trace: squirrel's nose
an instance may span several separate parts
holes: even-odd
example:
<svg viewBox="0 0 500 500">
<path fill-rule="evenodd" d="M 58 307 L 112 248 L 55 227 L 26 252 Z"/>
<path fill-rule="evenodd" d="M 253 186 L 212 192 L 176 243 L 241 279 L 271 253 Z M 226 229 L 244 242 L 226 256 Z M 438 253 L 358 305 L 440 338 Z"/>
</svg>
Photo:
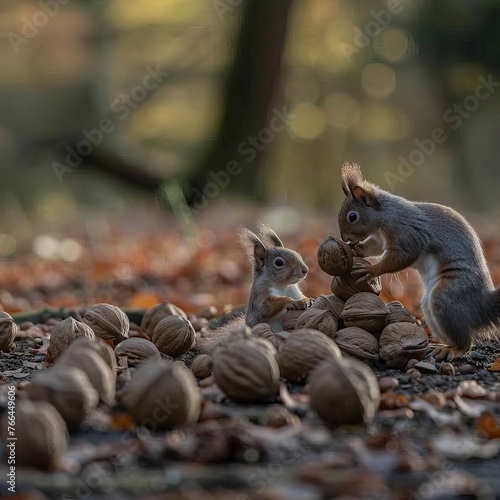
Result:
<svg viewBox="0 0 500 500">
<path fill-rule="evenodd" d="M 308 272 L 308 268 L 305 264 L 302 268 L 302 272 L 305 276 Z"/>
</svg>

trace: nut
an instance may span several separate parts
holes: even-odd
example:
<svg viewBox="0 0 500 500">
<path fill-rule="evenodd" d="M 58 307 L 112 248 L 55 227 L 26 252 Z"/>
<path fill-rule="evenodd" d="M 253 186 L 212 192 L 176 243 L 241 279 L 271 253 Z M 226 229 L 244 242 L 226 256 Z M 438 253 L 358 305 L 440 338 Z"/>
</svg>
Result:
<svg viewBox="0 0 500 500">
<path fill-rule="evenodd" d="M 160 353 L 157 347 L 150 341 L 146 339 L 137 337 L 138 338 L 130 338 L 125 340 L 116 346 L 114 352 L 118 359 L 123 358 L 126 362 L 126 366 L 130 367 L 134 367 L 143 362 L 148 360 L 153 361 L 157 361 L 161 359 Z"/>
<path fill-rule="evenodd" d="M 331 310 L 337 319 L 339 319 L 345 304 L 345 301 L 336 296 L 332 294 L 327 295 L 320 295 L 312 302 L 311 307 L 319 309 Z"/>
<path fill-rule="evenodd" d="M 101 339 L 97 337 L 93 340 L 86 337 L 78 337 L 71 345 L 71 349 L 89 348 L 97 353 L 106 363 L 114 374 L 116 372 L 117 365 L 115 353 L 111 346 Z"/>
<path fill-rule="evenodd" d="M 353 263 L 353 252 L 347 243 L 340 239 L 332 236 L 327 236 L 320 245 L 318 249 L 318 261 L 319 265 L 324 272 L 333 276 L 345 276 L 351 272 Z"/>
<path fill-rule="evenodd" d="M 0 351 L 7 352 L 12 351 L 15 347 L 15 343 L 14 341 L 19 329 L 11 315 L 5 312 L 0 311 Z"/>
<path fill-rule="evenodd" d="M 115 395 L 116 374 L 111 370 L 102 357 L 94 350 L 87 347 L 76 346 L 76 347 L 71 346 L 58 358 L 55 366 L 71 366 L 79 368 L 85 372 L 91 384 L 98 393 L 100 401 L 108 405 L 113 402 Z"/>
<path fill-rule="evenodd" d="M 311 374 L 309 378 L 311 408 L 315 411 L 328 427 L 334 428 L 344 424 L 351 425 L 367 424 L 372 420 L 378 407 L 380 398 L 380 392 L 377 380 L 370 368 L 363 363 L 354 359 L 335 359 L 323 361 Z"/>
<path fill-rule="evenodd" d="M 91 306 L 87 309 L 83 317 L 83 322 L 90 326 L 94 332 L 96 336 L 106 340 L 111 340 L 116 344 L 127 338 L 130 326 L 129 320 L 127 316 L 120 308 L 110 304 L 102 303 Z"/>
<path fill-rule="evenodd" d="M 148 309 L 145 313 L 141 322 L 141 329 L 151 338 L 152 338 L 155 327 L 163 318 L 170 316 L 177 316 L 187 318 L 186 313 L 180 308 L 170 303 L 165 302 L 156 305 Z"/>
<path fill-rule="evenodd" d="M 343 300 L 347 300 L 354 295 L 361 292 L 369 292 L 376 295 L 379 295 L 382 289 L 381 282 L 379 277 L 358 283 L 356 283 L 356 279 L 349 275 L 348 276 L 334 277 L 331 284 L 331 290 L 336 296 Z M 361 258 L 355 257 L 355 261 Z"/>
<path fill-rule="evenodd" d="M 335 336 L 334 339 L 342 352 L 355 357 L 361 360 L 375 360 L 379 358 L 379 345 L 375 336 L 363 329 L 356 327 L 349 327 L 338 331 Z"/>
<path fill-rule="evenodd" d="M 228 339 L 215 351 L 213 359 L 215 382 L 228 397 L 236 401 L 251 402 L 262 402 L 277 394 L 279 386 L 278 384 L 280 375 L 279 368 L 275 358 L 275 350 L 271 343 L 261 338 L 255 338 L 250 334 L 240 331 L 237 336 Z"/>
<path fill-rule="evenodd" d="M 152 340 L 160 352 L 164 353 L 175 358 L 187 352 L 195 344 L 195 332 L 189 320 L 181 316 L 167 316 L 157 323 L 153 333 Z"/>
<path fill-rule="evenodd" d="M 325 359 L 341 359 L 341 351 L 333 340 L 321 332 L 310 329 L 298 329 L 289 333 L 286 339 L 281 343 L 277 357 L 278 364 L 280 368 L 281 375 L 290 381 L 296 383 L 304 381 L 307 377 L 312 369 L 321 361 Z"/>
<path fill-rule="evenodd" d="M 68 436 L 66 425 L 63 419 L 56 409 L 49 403 L 42 401 L 35 403 L 31 401 L 19 399 L 16 403 L 16 427 L 20 432 L 16 432 L 15 464 L 21 467 L 35 467 L 42 470 L 48 471 L 57 469 L 61 463 L 64 454 L 68 446 Z M 7 412 L 4 412 L 1 418 L 0 430 L 2 442 L 7 444 L 7 433 L 8 425 Z"/>
<path fill-rule="evenodd" d="M 194 377 L 190 370 L 180 364 L 176 364 L 163 361 L 147 361 L 139 366 L 134 372 L 130 381 L 119 396 L 121 402 L 139 426 L 147 427 L 153 430 L 169 430 L 182 427 L 196 422 L 200 413 L 201 403 L 201 396 Z"/>
<path fill-rule="evenodd" d="M 379 341 L 380 348 L 379 350 L 380 356 L 390 368 L 403 369 L 411 358 L 419 359 L 423 359 L 427 352 L 429 340 L 424 330 L 416 324 L 404 322 L 405 323 L 394 323 L 386 326 L 381 335 Z"/>
<path fill-rule="evenodd" d="M 333 312 L 328 309 L 323 309 L 309 308 L 300 315 L 296 322 L 296 329 L 307 328 L 318 330 L 329 337 L 333 338 L 338 329 L 338 321 Z"/>
<path fill-rule="evenodd" d="M 205 354 L 201 354 L 196 357 L 192 362 L 191 369 L 194 375 L 198 379 L 202 379 L 207 377 L 211 375 L 213 367 L 213 361 L 212 356 Z"/>
<path fill-rule="evenodd" d="M 283 327 L 284 331 L 290 331 L 295 329 L 296 327 L 296 322 L 297 320 L 303 312 L 303 310 L 298 310 L 290 309 L 292 310 L 287 310 L 283 318 Z"/>
<path fill-rule="evenodd" d="M 361 328 L 373 334 L 379 334 L 385 327 L 387 323 L 387 317 L 389 310 L 381 299 L 375 294 L 366 292 L 362 292 L 353 296 L 346 301 L 341 317 L 347 327 L 356 327 Z"/>
<path fill-rule="evenodd" d="M 32 380 L 27 389 L 28 397 L 33 401 L 45 401 L 52 404 L 56 408 L 63 418 L 67 426 L 70 431 L 77 430 L 86 416 L 98 406 L 98 394 L 90 382 L 85 372 L 79 368 L 72 366 L 61 366 L 59 364 L 51 368 L 39 372 Z"/>
<path fill-rule="evenodd" d="M 84 337 L 94 341 L 95 337 L 94 332 L 90 326 L 83 322 L 78 321 L 71 317 L 59 322 L 53 327 L 50 338 L 50 344 L 47 353 L 47 360 L 49 363 L 54 361 L 72 342 L 81 337 Z"/>
<path fill-rule="evenodd" d="M 389 309 L 389 313 L 387 317 L 387 324 L 397 323 L 401 322 L 405 322 L 416 323 L 416 318 L 409 311 L 405 309 L 401 302 L 397 301 L 393 301 L 386 304 L 387 308 Z"/>
<path fill-rule="evenodd" d="M 280 340 L 272 330 L 270 325 L 267 323 L 261 323 L 254 325 L 251 330 L 253 335 L 260 338 L 264 339 L 268 341 L 276 348 L 278 348 Z"/>
</svg>

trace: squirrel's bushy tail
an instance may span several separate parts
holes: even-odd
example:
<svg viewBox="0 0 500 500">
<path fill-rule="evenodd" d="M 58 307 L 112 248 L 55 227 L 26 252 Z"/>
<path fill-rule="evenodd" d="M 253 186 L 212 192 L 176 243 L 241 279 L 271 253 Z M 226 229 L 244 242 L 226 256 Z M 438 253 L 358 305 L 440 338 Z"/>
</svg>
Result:
<svg viewBox="0 0 500 500">
<path fill-rule="evenodd" d="M 496 328 L 500 328 L 500 287 L 494 290 L 491 294 L 490 311 L 491 319 L 491 323 L 493 323 Z M 500 337 L 500 331 L 496 336 Z"/>
</svg>

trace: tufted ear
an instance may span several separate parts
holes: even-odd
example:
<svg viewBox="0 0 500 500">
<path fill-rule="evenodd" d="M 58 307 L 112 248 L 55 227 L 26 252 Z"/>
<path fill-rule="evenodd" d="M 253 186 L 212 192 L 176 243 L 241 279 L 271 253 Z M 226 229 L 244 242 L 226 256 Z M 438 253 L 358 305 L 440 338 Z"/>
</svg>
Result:
<svg viewBox="0 0 500 500">
<path fill-rule="evenodd" d="M 254 269 L 257 273 L 261 272 L 264 267 L 265 263 L 266 248 L 258 236 L 251 231 L 244 227 L 240 227 L 238 230 L 238 234 L 239 240 L 247 256 L 254 264 Z"/>
<path fill-rule="evenodd" d="M 378 208 L 378 200 L 376 195 L 375 186 L 365 180 L 363 177 L 360 166 L 358 164 L 344 163 L 341 167 L 341 184 L 343 191 L 346 196 L 352 196 L 353 199 L 369 207 Z"/>
<path fill-rule="evenodd" d="M 260 222 L 256 224 L 257 228 L 257 232 L 258 236 L 275 247 L 279 247 L 283 248 L 284 246 L 282 242 L 276 233 L 268 226 Z"/>
</svg>

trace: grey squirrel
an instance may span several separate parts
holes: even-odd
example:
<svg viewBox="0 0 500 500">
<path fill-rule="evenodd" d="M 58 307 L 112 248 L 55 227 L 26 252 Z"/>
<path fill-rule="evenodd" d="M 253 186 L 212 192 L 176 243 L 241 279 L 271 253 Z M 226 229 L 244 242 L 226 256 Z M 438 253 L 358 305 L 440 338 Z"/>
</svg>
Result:
<svg viewBox="0 0 500 500">
<path fill-rule="evenodd" d="M 341 170 L 341 185 L 346 196 L 338 216 L 338 220 L 342 239 L 351 244 L 357 255 L 362 257 L 383 256 L 376 264 L 360 264 L 351 273 L 360 281 L 390 273 L 394 273 L 412 267 L 418 271 L 424 286 L 424 293 L 421 303 L 425 319 L 431 331 L 448 343 L 448 348 L 438 349 L 433 353 L 437 359 L 450 359 L 464 354 L 470 350 L 474 338 L 491 336 L 500 322 L 500 290 L 494 287 L 480 241 L 472 226 L 461 215 L 451 208 L 434 203 L 412 202 L 383 190 L 364 179 L 359 164 L 343 164 Z"/>
<path fill-rule="evenodd" d="M 302 294 L 298 284 L 307 274 L 308 268 L 299 253 L 285 247 L 276 233 L 270 228 L 264 224 L 258 223 L 255 233 L 241 226 L 238 231 L 239 240 L 252 267 L 252 284 L 246 312 L 231 319 L 219 327 L 208 331 L 206 335 L 197 339 L 193 352 L 197 354 L 213 352 L 217 345 L 233 331 L 245 325 L 252 327 L 260 323 L 268 323 L 274 332 L 279 332 L 283 330 L 283 317 L 288 309 L 306 309 L 310 300 Z"/>
</svg>

